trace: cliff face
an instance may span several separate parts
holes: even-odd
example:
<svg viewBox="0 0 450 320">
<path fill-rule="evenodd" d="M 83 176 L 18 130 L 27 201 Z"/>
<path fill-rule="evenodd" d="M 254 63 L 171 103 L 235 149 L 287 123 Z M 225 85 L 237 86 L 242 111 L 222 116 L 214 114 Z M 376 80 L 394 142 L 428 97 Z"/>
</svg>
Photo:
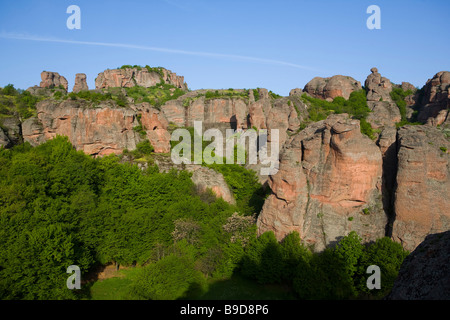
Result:
<svg viewBox="0 0 450 320">
<path fill-rule="evenodd" d="M 132 150 L 136 148 L 136 144 L 139 138 L 133 127 L 138 125 L 136 118 L 136 114 L 133 110 L 120 108 L 115 108 L 108 105 L 100 105 L 96 108 L 92 108 L 82 102 L 67 100 L 59 103 L 51 100 L 44 100 L 37 105 L 37 117 L 33 117 L 25 121 L 22 126 L 24 140 L 34 145 L 42 143 L 53 138 L 57 135 L 63 135 L 67 136 L 77 150 L 81 150 L 90 155 L 100 156 L 113 153 L 118 154 L 122 153 L 124 148 Z"/>
<path fill-rule="evenodd" d="M 446 300 L 450 299 L 450 267 L 448 262 L 450 261 L 450 231 L 428 235 L 417 247 L 410 255 L 406 257 L 400 269 L 398 277 L 395 282 L 391 292 L 387 297 L 388 300 Z"/>
<path fill-rule="evenodd" d="M 407 250 L 413 250 L 428 234 L 450 230 L 450 221 L 448 191 L 450 186 L 448 126 L 450 122 L 448 115 L 450 72 L 440 72 L 427 82 L 422 91 L 406 98 L 407 106 L 415 109 L 424 125 L 396 128 L 396 123 L 401 120 L 399 109 L 389 94 L 395 86 L 374 67 L 366 80 L 367 104 L 372 111 L 366 119 L 376 131 L 376 139 L 372 140 L 360 132 L 360 123 L 344 114 L 330 116 L 325 120 L 309 124 L 301 131 L 301 125 L 308 117 L 308 107 L 300 97 L 304 92 L 328 100 L 338 96 L 348 98 L 351 92 L 361 89 L 360 83 L 350 77 L 315 78 L 302 89 L 293 89 L 288 97 L 273 97 L 266 89 L 221 91 L 198 90 L 189 92 L 157 108 L 146 102 L 134 104 L 131 98 L 125 107 L 119 107 L 112 99 L 96 105 L 81 99 L 63 101 L 50 98 L 37 104 L 37 115 L 22 122 L 15 118 L 0 118 L 0 146 L 9 147 L 24 140 L 36 145 L 60 135 L 66 135 L 77 149 L 94 156 L 122 153 L 124 149 L 133 150 L 144 139 L 148 139 L 158 154 L 170 153 L 170 130 L 177 127 L 193 127 L 195 121 L 202 121 L 204 130 L 215 127 L 225 133 L 225 129 L 268 129 L 268 142 L 273 141 L 272 129 L 279 129 L 280 164 L 278 172 L 270 176 L 259 176 L 260 182 L 270 186 L 272 193 L 267 199 L 257 221 L 258 232 L 273 231 L 279 240 L 292 231 L 297 231 L 305 242 L 321 250 L 354 230 L 367 242 L 386 235 L 401 243 Z M 153 71 L 146 68 L 127 68 L 104 71 L 96 80 L 97 88 L 142 86 L 151 87 L 163 80 L 179 88 L 188 89 L 183 78 L 163 68 Z M 192 166 L 193 178 L 201 192 L 209 188 L 231 204 L 234 200 L 222 177 L 209 170 Z M 51 88 L 64 82 L 57 73 L 43 73 L 41 86 Z M 85 90 L 87 86 L 84 74 L 77 74 L 74 91 Z M 401 86 L 404 90 L 416 88 L 404 81 Z M 259 172 L 262 164 L 245 166 Z M 142 126 L 140 133 L 133 129 Z"/>
<path fill-rule="evenodd" d="M 259 233 L 272 230 L 280 240 L 290 232 L 297 231 L 306 243 L 313 244 L 315 249 L 319 250 L 337 241 L 352 230 L 356 231 L 367 241 L 374 240 L 384 235 L 387 218 L 382 209 L 381 198 L 381 184 L 382 162 L 381 152 L 371 140 L 360 133 L 359 121 L 349 119 L 346 115 L 331 116 L 326 120 L 313 124 L 290 139 L 281 154 L 279 172 L 268 180 L 273 193 L 266 201 L 257 222 Z"/>
<path fill-rule="evenodd" d="M 401 243 L 407 250 L 412 250 L 429 234 L 450 230 L 450 201 L 449 197 L 450 183 L 450 156 L 448 150 L 450 150 L 450 143 L 439 130 L 430 126 L 405 126 L 398 131 L 398 162 L 397 185 L 395 193 L 395 211 L 396 215 L 393 227 L 393 238 Z"/>
<path fill-rule="evenodd" d="M 446 71 L 442 71 L 433 76 L 433 78 L 429 79 L 423 89 L 424 93 L 421 103 L 420 111 L 418 117 L 419 121 L 430 124 L 434 126 L 443 124 L 445 121 L 450 122 L 448 114 L 450 107 L 450 72 Z"/>
</svg>

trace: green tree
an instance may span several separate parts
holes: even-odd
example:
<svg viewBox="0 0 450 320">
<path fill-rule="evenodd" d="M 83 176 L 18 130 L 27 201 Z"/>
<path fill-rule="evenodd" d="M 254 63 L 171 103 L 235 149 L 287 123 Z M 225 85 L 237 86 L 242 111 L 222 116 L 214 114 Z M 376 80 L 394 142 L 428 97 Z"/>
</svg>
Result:
<svg viewBox="0 0 450 320">
<path fill-rule="evenodd" d="M 152 300 L 173 300 L 183 298 L 192 290 L 204 290 L 206 284 L 205 279 L 200 271 L 195 269 L 195 262 L 192 256 L 186 255 L 182 255 L 170 254 L 162 259 L 143 268 L 130 289 L 130 296 L 135 299 Z"/>
<path fill-rule="evenodd" d="M 362 254 L 355 279 L 358 289 L 362 293 L 374 296 L 379 298 L 383 297 L 389 293 L 393 286 L 394 282 L 398 275 L 399 270 L 404 260 L 409 253 L 408 251 L 404 250 L 400 244 L 387 237 L 384 237 L 377 240 L 366 248 Z M 380 267 L 381 279 L 381 290 L 375 289 L 369 290 L 366 283 L 367 279 L 370 275 L 365 272 L 370 265 L 375 265 Z"/>
</svg>

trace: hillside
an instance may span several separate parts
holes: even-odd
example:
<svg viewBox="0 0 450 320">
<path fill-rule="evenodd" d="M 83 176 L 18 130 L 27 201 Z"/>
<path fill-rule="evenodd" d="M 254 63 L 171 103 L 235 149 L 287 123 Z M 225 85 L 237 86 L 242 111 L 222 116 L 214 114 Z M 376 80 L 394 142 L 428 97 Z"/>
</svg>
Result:
<svg viewBox="0 0 450 320">
<path fill-rule="evenodd" d="M 121 293 L 124 299 L 171 299 L 215 296 L 217 291 L 207 291 L 221 280 L 234 286 L 251 280 L 261 288 L 273 284 L 283 297 L 307 299 L 381 298 L 390 292 L 404 258 L 429 235 L 450 230 L 450 165 L 450 71 L 436 73 L 419 89 L 406 82 L 395 84 L 372 68 L 363 86 L 350 76 L 315 77 L 301 89 L 292 89 L 289 96 L 283 97 L 265 88 L 190 90 L 184 78 L 167 69 L 126 65 L 119 68 L 101 72 L 95 80 L 96 88 L 89 90 L 85 74 L 77 74 L 73 90 L 69 93 L 66 79 L 59 73 L 43 71 L 41 83 L 24 91 L 10 85 L 0 89 L 0 299 L 92 298 L 89 290 L 74 292 L 65 288 L 66 267 L 73 264 L 80 266 L 84 275 L 91 274 L 97 267 L 111 264 L 135 268 Z M 211 153 L 209 137 L 200 137 L 200 150 L 191 147 L 185 156 L 192 160 L 187 164 L 176 164 L 171 156 L 174 148 L 195 140 L 195 129 L 199 122 L 202 132 L 212 128 L 224 137 L 231 128 L 237 135 L 253 131 L 267 139 L 266 143 L 246 144 L 244 163 L 236 163 L 240 148 L 233 148 L 231 155 L 218 152 L 231 138 L 219 141 Z M 369 291 L 365 285 L 366 267 L 376 263 L 382 270 L 383 290 Z M 178 129 L 187 129 L 189 141 L 171 141 Z M 251 164 L 252 147 L 257 150 L 260 161 Z M 213 158 L 225 163 L 209 163 L 205 154 L 209 151 Z M 205 156 L 199 163 L 193 163 L 199 152 Z M 268 162 L 261 161 L 261 154 L 269 154 Z"/>
</svg>

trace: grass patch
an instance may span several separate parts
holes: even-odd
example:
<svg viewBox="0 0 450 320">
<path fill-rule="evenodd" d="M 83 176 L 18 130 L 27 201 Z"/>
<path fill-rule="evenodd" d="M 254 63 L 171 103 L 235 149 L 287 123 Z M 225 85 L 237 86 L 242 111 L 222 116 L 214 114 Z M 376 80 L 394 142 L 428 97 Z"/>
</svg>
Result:
<svg viewBox="0 0 450 320">
<path fill-rule="evenodd" d="M 296 299 L 295 294 L 289 286 L 277 284 L 269 284 L 263 285 L 242 276 L 238 274 L 234 274 L 231 278 L 218 280 L 219 279 L 210 279 L 208 282 L 208 287 L 206 292 L 202 294 L 195 292 L 186 296 L 186 299 L 203 300 L 291 300 Z M 137 267 L 125 270 L 119 270 L 117 277 L 101 280 L 94 282 L 90 289 L 90 296 L 92 300 L 129 300 L 129 291 L 134 280 L 141 267 Z"/>
<path fill-rule="evenodd" d="M 92 300 L 127 300 L 130 286 L 135 278 L 140 268 L 134 268 L 119 270 L 116 277 L 96 281 L 90 288 L 90 296 Z"/>
</svg>

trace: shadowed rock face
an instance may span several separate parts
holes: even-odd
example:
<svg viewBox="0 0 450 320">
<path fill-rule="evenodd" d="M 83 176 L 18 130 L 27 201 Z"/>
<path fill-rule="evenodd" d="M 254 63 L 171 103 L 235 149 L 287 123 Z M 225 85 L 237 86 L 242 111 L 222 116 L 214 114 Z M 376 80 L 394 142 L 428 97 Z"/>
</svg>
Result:
<svg viewBox="0 0 450 320">
<path fill-rule="evenodd" d="M 0 127 L 0 147 L 8 147 L 10 145 L 10 141 L 8 137 Z"/>
<path fill-rule="evenodd" d="M 50 72 L 44 71 L 41 73 L 41 77 L 42 81 L 40 83 L 40 87 L 43 88 L 48 88 L 59 87 L 61 84 L 67 92 L 68 88 L 68 83 L 65 77 L 59 75 L 59 73 L 55 72 Z"/>
<path fill-rule="evenodd" d="M 424 239 L 427 234 L 445 231 L 450 229 L 450 200 L 449 196 L 450 184 L 450 157 L 449 153 L 450 143 L 439 130 L 430 126 L 406 126 L 399 129 L 398 134 L 398 160 L 397 187 L 395 193 L 395 211 L 396 215 L 393 227 L 393 238 L 409 250 L 413 250 Z"/>
<path fill-rule="evenodd" d="M 389 300 L 450 300 L 450 230 L 446 232 L 428 235 L 417 247 L 410 255 L 405 258 L 391 292 L 386 298 Z"/>
<path fill-rule="evenodd" d="M 315 77 L 309 82 L 305 86 L 303 90 L 312 96 L 317 98 L 324 99 L 333 99 L 337 97 L 343 97 L 347 100 L 350 96 L 351 92 L 356 91 L 362 89 L 360 82 L 349 76 L 335 75 L 335 76 L 328 78 Z"/>
<path fill-rule="evenodd" d="M 184 76 L 178 76 L 169 70 L 161 68 L 162 76 L 157 72 L 151 71 L 145 68 L 140 69 L 136 68 L 126 68 L 124 69 L 120 69 L 106 70 L 98 75 L 95 81 L 96 89 L 101 89 L 113 87 L 135 87 L 133 86 L 151 87 L 156 85 L 162 80 L 169 84 L 173 85 L 184 90 L 188 89 L 187 85 L 184 81 Z"/>
<path fill-rule="evenodd" d="M 422 100 L 418 118 L 419 121 L 436 126 L 441 124 L 448 120 L 448 111 L 450 107 L 450 72 L 446 71 L 442 71 L 433 76 L 433 78 L 428 80 L 424 88 L 424 95 Z"/>
<path fill-rule="evenodd" d="M 270 177 L 269 184 L 273 192 L 266 201 L 257 222 L 259 234 L 272 229 L 279 240 L 290 232 L 297 231 L 306 243 L 315 245 L 317 251 L 338 240 L 352 230 L 357 231 L 366 242 L 383 236 L 386 223 L 386 216 L 382 210 L 381 199 L 381 183 L 382 161 L 381 152 L 371 140 L 360 133 L 359 121 L 348 119 L 346 115 L 331 116 L 326 120 L 315 123 L 291 138 L 282 152 L 278 174 Z M 367 207 L 369 214 L 362 214 Z"/>
</svg>

